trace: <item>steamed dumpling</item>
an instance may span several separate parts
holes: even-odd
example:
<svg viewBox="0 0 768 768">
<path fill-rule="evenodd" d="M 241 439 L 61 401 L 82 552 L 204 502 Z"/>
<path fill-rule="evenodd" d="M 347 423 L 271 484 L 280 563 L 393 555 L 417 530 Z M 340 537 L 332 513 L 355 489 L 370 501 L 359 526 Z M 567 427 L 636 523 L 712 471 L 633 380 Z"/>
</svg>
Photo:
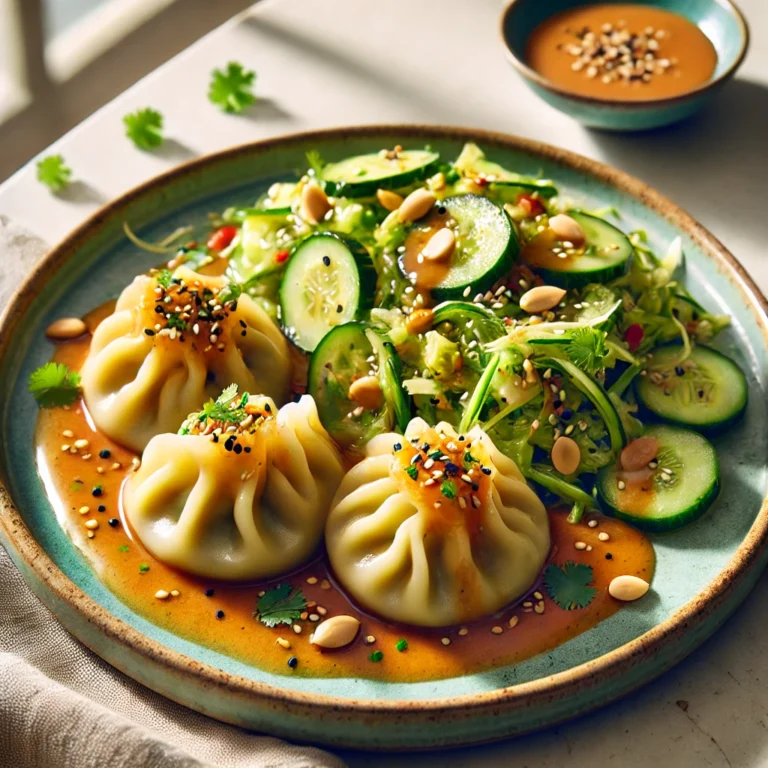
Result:
<svg viewBox="0 0 768 768">
<path fill-rule="evenodd" d="M 479 428 L 459 438 L 451 426 L 443 423 L 432 429 L 421 419 L 413 419 L 405 435 L 383 434 L 368 442 L 366 459 L 349 471 L 339 488 L 326 527 L 326 543 L 332 568 L 343 587 L 363 606 L 390 620 L 425 626 L 445 626 L 465 622 L 493 613 L 532 588 L 551 546 L 546 508 L 526 483 L 515 463 L 501 453 Z"/>
<path fill-rule="evenodd" d="M 319 419 L 314 401 L 309 395 L 278 410 L 269 398 L 249 398 L 245 406 L 232 387 L 201 413 L 190 415 L 179 434 L 160 434 L 149 442 L 139 469 L 128 478 L 122 499 L 127 519 L 146 548 L 161 561 L 205 578 L 225 580 L 257 580 L 288 572 L 305 562 L 319 546 L 330 503 L 344 473 L 341 458 Z"/>
<path fill-rule="evenodd" d="M 235 298 L 229 291 L 227 278 L 202 276 L 183 266 L 175 271 L 172 282 L 167 281 L 170 275 L 139 276 L 121 294 L 114 312 L 97 327 L 81 377 L 85 401 L 97 428 L 113 439 L 140 452 L 154 435 L 176 430 L 180 422 L 209 396 L 217 396 L 228 384 L 237 384 L 242 391 L 261 392 L 282 404 L 288 396 L 290 364 L 286 339 L 265 312 L 248 295 Z"/>
</svg>

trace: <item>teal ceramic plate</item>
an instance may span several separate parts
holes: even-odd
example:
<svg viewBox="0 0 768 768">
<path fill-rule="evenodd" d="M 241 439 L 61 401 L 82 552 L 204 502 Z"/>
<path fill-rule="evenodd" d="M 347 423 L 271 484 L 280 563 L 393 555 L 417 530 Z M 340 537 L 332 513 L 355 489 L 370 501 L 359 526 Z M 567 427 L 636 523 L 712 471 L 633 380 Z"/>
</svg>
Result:
<svg viewBox="0 0 768 768">
<path fill-rule="evenodd" d="M 676 206 L 635 179 L 587 159 L 535 142 L 476 131 L 405 126 L 331 130 L 247 145 L 197 160 L 143 185 L 98 212 L 47 256 L 14 298 L 0 325 L 0 481 L 0 530 L 2 540 L 31 587 L 73 633 L 108 662 L 149 687 L 196 710 L 236 724 L 302 740 L 367 748 L 430 748 L 482 742 L 524 732 L 578 715 L 631 691 L 675 664 L 712 633 L 746 596 L 766 562 L 768 421 L 765 393 L 768 364 L 768 320 L 765 300 L 740 266 L 715 238 Z M 501 163 L 532 175 L 541 171 L 590 208 L 611 204 L 621 211 L 626 228 L 644 228 L 659 249 L 681 234 L 686 256 L 686 283 L 697 299 L 733 316 L 733 325 L 719 343 L 748 373 L 751 386 L 749 412 L 742 425 L 719 442 L 724 492 L 705 518 L 673 535 L 653 538 L 658 560 L 653 597 L 627 607 L 593 629 L 550 652 L 516 665 L 451 679 L 414 684 L 389 684 L 356 679 L 325 680 L 269 674 L 159 629 L 121 603 L 102 584 L 57 523 L 36 471 L 33 446 L 36 405 L 25 389 L 28 374 L 52 354 L 42 331 L 56 317 L 81 315 L 112 296 L 157 257 L 140 253 L 122 236 L 122 222 L 127 219 L 149 240 L 235 200 L 250 201 L 273 181 L 305 166 L 304 151 L 316 147 L 328 161 L 397 144 L 420 146 L 426 143 L 452 157 L 466 140 L 474 140 Z"/>
</svg>

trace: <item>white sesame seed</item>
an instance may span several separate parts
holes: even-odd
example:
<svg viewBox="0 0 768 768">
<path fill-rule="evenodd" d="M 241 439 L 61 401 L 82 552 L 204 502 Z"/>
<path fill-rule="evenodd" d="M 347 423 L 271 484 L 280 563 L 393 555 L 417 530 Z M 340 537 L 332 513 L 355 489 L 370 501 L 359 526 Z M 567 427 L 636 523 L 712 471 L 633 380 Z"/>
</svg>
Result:
<svg viewBox="0 0 768 768">
<path fill-rule="evenodd" d="M 173 589 L 172 591 L 171 589 L 170 595 L 173 597 L 179 597 L 180 595 L 180 591 L 177 589 Z"/>
<path fill-rule="evenodd" d="M 292 628 L 295 634 L 301 634 L 302 630 L 302 629 L 301 625 L 295 624 L 292 627 Z"/>
<path fill-rule="evenodd" d="M 458 635 L 461 636 L 465 636 L 469 633 L 469 629 L 466 627 L 461 627 L 458 631 Z"/>
<path fill-rule="evenodd" d="M 87 529 L 94 530 L 98 529 L 99 525 L 98 521 L 94 519 L 90 519 L 85 522 L 85 526 Z"/>
<path fill-rule="evenodd" d="M 369 635 L 365 637 L 364 641 L 367 645 L 371 645 L 375 643 L 376 639 L 374 635 Z"/>
<path fill-rule="evenodd" d="M 442 645 L 447 646 L 448 646 L 452 643 L 451 642 L 450 638 L 446 637 L 442 637 L 441 640 Z"/>
<path fill-rule="evenodd" d="M 617 482 L 617 486 L 619 490 L 625 490 L 626 486 L 626 484 L 624 481 L 620 480 Z"/>
<path fill-rule="evenodd" d="M 581 551 L 585 550 L 587 548 L 587 544 L 585 542 L 581 541 L 577 541 L 574 545 L 575 549 Z"/>
<path fill-rule="evenodd" d="M 599 540 L 604 542 L 609 540 L 610 538 L 609 534 L 606 532 L 601 532 L 597 535 Z"/>
<path fill-rule="evenodd" d="M 77 450 L 88 448 L 90 442 L 86 439 L 79 439 L 74 442 L 74 446 Z"/>
<path fill-rule="evenodd" d="M 169 597 L 169 593 L 165 590 L 160 589 L 154 594 L 155 598 L 161 600 L 165 600 Z"/>
<path fill-rule="evenodd" d="M 79 513 L 82 515 L 89 514 L 90 510 L 89 506 L 83 506 L 79 507 Z"/>
<path fill-rule="evenodd" d="M 513 616 L 508 620 L 508 625 L 510 629 L 515 627 L 519 622 L 519 617 L 517 616 Z"/>
<path fill-rule="evenodd" d="M 74 433 L 72 430 L 66 429 L 62 431 L 62 436 L 66 438 L 70 439 L 74 437 Z"/>
<path fill-rule="evenodd" d="M 597 527 L 599 522 L 595 519 L 593 519 L 588 521 L 588 527 L 593 528 Z"/>
<path fill-rule="evenodd" d="M 500 626 L 496 625 L 491 628 L 491 632 L 494 634 L 499 635 L 503 633 L 503 628 Z"/>
</svg>

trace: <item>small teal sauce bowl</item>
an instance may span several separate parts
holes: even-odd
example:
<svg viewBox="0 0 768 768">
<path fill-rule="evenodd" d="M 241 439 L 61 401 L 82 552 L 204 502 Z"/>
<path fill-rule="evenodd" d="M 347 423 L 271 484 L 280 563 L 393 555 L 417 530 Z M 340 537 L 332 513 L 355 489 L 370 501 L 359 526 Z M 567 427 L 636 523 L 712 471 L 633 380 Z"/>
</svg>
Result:
<svg viewBox="0 0 768 768">
<path fill-rule="evenodd" d="M 637 131 L 659 127 L 685 119 L 700 109 L 723 84 L 733 76 L 745 57 L 749 41 L 749 30 L 744 16 L 731 0 L 546 0 L 511 0 L 501 18 L 501 35 L 509 60 L 534 92 L 552 106 L 590 127 L 615 131 Z M 537 25 L 551 16 L 574 7 L 597 4 L 618 4 L 619 1 L 658 7 L 681 15 L 696 24 L 715 46 L 718 59 L 714 75 L 699 87 L 680 96 L 632 102 L 593 98 L 574 93 L 541 76 L 526 64 L 525 51 L 528 38 Z"/>
</svg>

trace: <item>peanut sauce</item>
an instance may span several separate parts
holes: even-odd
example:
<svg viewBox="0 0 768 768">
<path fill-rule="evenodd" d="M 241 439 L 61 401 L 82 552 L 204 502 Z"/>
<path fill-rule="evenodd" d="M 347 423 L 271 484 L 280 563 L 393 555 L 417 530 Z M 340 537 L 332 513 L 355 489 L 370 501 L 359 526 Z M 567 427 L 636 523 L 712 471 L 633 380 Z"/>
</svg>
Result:
<svg viewBox="0 0 768 768">
<path fill-rule="evenodd" d="M 532 32 L 527 42 L 525 59 L 530 67 L 556 85 L 578 95 L 600 99 L 626 101 L 654 100 L 679 96 L 695 89 L 711 79 L 717 63 L 717 54 L 711 41 L 697 26 L 682 15 L 648 5 L 626 4 L 597 4 L 572 8 L 554 15 L 540 23 Z M 632 43 L 639 45 L 633 52 Z M 632 64 L 631 72 L 625 67 Z"/>
<path fill-rule="evenodd" d="M 355 606 L 336 585 L 325 558 L 320 555 L 304 568 L 279 580 L 300 587 L 309 603 L 303 619 L 294 622 L 301 634 L 288 625 L 269 629 L 253 616 L 260 593 L 271 585 L 216 583 L 190 576 L 159 562 L 143 547 L 127 523 L 120 506 L 121 486 L 130 472 L 136 455 L 96 431 L 82 401 L 68 407 L 40 411 L 36 435 L 38 468 L 58 520 L 108 588 L 131 609 L 161 627 L 187 639 L 272 673 L 321 677 L 353 677 L 408 682 L 447 678 L 516 663 L 562 644 L 614 614 L 622 604 L 608 595 L 608 585 L 615 576 L 629 574 L 651 581 L 655 564 L 652 546 L 644 535 L 617 520 L 600 517 L 597 527 L 587 526 L 588 517 L 579 525 L 568 524 L 564 509 L 549 510 L 552 544 L 549 562 L 562 564 L 570 560 L 592 566 L 596 597 L 586 608 L 568 611 L 557 606 L 538 583 L 517 604 L 475 623 L 435 630 L 398 625 L 378 619 Z M 308 641 L 317 621 L 338 614 L 355 615 L 363 624 L 354 643 L 337 651 L 321 651 Z M 90 336 L 58 344 L 54 359 L 79 371 L 89 350 Z M 91 332 L 114 308 L 111 302 L 85 318 Z M 88 441 L 88 448 L 72 452 L 77 439 Z M 368 658 L 376 649 L 384 653 L 378 664 Z M 407 639 L 407 650 L 400 652 L 395 648 L 401 637 Z M 154 597 L 160 589 L 170 594 L 165 600 Z M 291 643 L 289 650 L 276 642 L 279 637 Z M 296 656 L 296 669 L 288 668 L 288 659 Z M 583 551 L 574 548 L 577 541 L 588 545 Z M 602 532 L 609 535 L 608 542 L 597 539 Z"/>
</svg>

